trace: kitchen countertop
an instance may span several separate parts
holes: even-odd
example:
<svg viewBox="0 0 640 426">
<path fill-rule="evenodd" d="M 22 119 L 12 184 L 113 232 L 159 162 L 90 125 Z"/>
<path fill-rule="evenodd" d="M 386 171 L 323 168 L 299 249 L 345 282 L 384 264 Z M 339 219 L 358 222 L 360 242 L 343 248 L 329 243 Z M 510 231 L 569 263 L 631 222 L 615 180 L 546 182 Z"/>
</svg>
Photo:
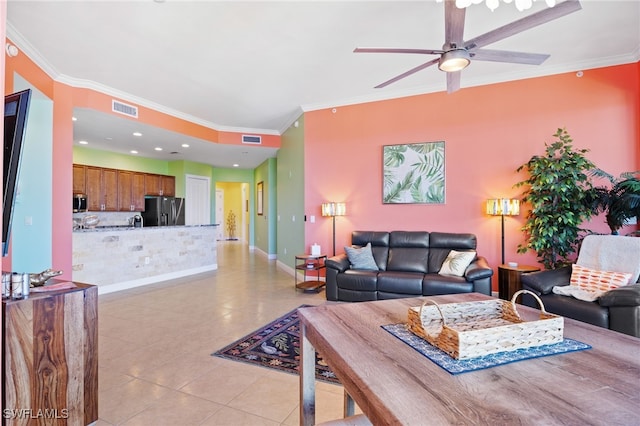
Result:
<svg viewBox="0 0 640 426">
<path fill-rule="evenodd" d="M 177 228 L 204 227 L 217 226 L 220 224 L 205 224 L 201 225 L 187 225 L 165 226 L 159 226 L 137 227 L 127 225 L 113 226 L 98 226 L 91 228 L 84 228 L 74 229 L 73 232 L 85 233 L 86 232 L 101 232 L 124 231 L 130 231 L 134 230 L 138 231 L 158 229 Z"/>
</svg>

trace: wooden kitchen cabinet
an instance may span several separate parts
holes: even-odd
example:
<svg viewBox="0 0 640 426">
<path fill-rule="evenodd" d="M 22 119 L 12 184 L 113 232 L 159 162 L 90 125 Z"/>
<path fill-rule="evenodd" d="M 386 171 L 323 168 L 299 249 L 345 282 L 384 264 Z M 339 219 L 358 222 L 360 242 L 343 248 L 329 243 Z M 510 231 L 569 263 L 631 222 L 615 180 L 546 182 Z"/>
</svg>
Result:
<svg viewBox="0 0 640 426">
<path fill-rule="evenodd" d="M 161 175 L 160 183 L 161 188 L 161 192 L 162 191 L 160 195 L 169 196 L 175 196 L 175 176 Z"/>
<path fill-rule="evenodd" d="M 118 171 L 115 169 L 109 169 L 91 166 L 86 166 L 86 185 L 87 205 L 89 211 L 118 211 Z"/>
<path fill-rule="evenodd" d="M 173 176 L 153 174 L 145 174 L 145 191 L 146 195 L 161 196 L 175 196 L 175 177 Z"/>
<path fill-rule="evenodd" d="M 145 174 L 141 173 L 121 170 L 118 170 L 118 177 L 117 181 L 118 187 L 118 211 L 128 211 L 137 212 L 144 211 L 145 179 Z"/>
<path fill-rule="evenodd" d="M 87 196 L 87 211 L 123 211 L 142 212 L 145 208 L 145 195 L 162 196 L 175 196 L 175 176 L 155 174 L 85 165 L 73 164 L 73 194 L 83 194 Z"/>
<path fill-rule="evenodd" d="M 160 175 L 152 174 L 145 174 L 145 195 L 159 196 L 161 191 L 160 184 Z"/>
<path fill-rule="evenodd" d="M 73 164 L 73 195 L 79 194 L 86 195 L 86 167 L 87 166 L 83 165 Z"/>
</svg>

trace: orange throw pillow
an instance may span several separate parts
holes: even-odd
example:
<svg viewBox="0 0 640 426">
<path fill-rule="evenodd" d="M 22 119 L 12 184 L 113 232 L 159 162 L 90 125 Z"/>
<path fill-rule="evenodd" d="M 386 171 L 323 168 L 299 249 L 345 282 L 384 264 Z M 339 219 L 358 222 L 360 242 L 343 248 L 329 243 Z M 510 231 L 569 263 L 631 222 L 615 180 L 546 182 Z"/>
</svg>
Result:
<svg viewBox="0 0 640 426">
<path fill-rule="evenodd" d="M 572 272 L 570 281 L 570 285 L 579 287 L 584 290 L 597 293 L 602 293 L 618 287 L 628 285 L 631 277 L 631 273 L 623 273 L 607 271 L 600 271 L 587 268 L 574 264 L 572 267 Z"/>
</svg>

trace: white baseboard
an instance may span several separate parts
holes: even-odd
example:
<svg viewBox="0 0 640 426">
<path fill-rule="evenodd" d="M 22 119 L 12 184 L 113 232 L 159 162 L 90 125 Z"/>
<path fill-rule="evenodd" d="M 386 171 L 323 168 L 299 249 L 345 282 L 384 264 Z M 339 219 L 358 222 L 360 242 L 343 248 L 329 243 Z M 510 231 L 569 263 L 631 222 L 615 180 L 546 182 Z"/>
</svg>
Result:
<svg viewBox="0 0 640 426">
<path fill-rule="evenodd" d="M 218 269 L 217 263 L 210 265 L 164 274 L 133 280 L 111 284 L 100 286 L 98 284 L 98 294 L 100 295 L 125 290 L 169 280 L 211 271 Z"/>
</svg>

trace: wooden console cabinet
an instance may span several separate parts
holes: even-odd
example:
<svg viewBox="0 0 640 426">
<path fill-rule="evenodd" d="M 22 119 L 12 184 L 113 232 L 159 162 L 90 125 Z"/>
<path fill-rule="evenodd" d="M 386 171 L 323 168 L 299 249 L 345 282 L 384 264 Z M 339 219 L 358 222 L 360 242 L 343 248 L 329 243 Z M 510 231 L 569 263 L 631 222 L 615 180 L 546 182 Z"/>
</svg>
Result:
<svg viewBox="0 0 640 426">
<path fill-rule="evenodd" d="M 88 425 L 98 420 L 98 345 L 97 306 L 98 297 L 97 286 L 76 283 L 76 288 L 51 292 L 31 293 L 28 298 L 20 300 L 2 300 L 3 327 L 2 331 L 4 346 L 2 362 L 2 376 L 4 381 L 2 401 L 4 425 Z"/>
</svg>

